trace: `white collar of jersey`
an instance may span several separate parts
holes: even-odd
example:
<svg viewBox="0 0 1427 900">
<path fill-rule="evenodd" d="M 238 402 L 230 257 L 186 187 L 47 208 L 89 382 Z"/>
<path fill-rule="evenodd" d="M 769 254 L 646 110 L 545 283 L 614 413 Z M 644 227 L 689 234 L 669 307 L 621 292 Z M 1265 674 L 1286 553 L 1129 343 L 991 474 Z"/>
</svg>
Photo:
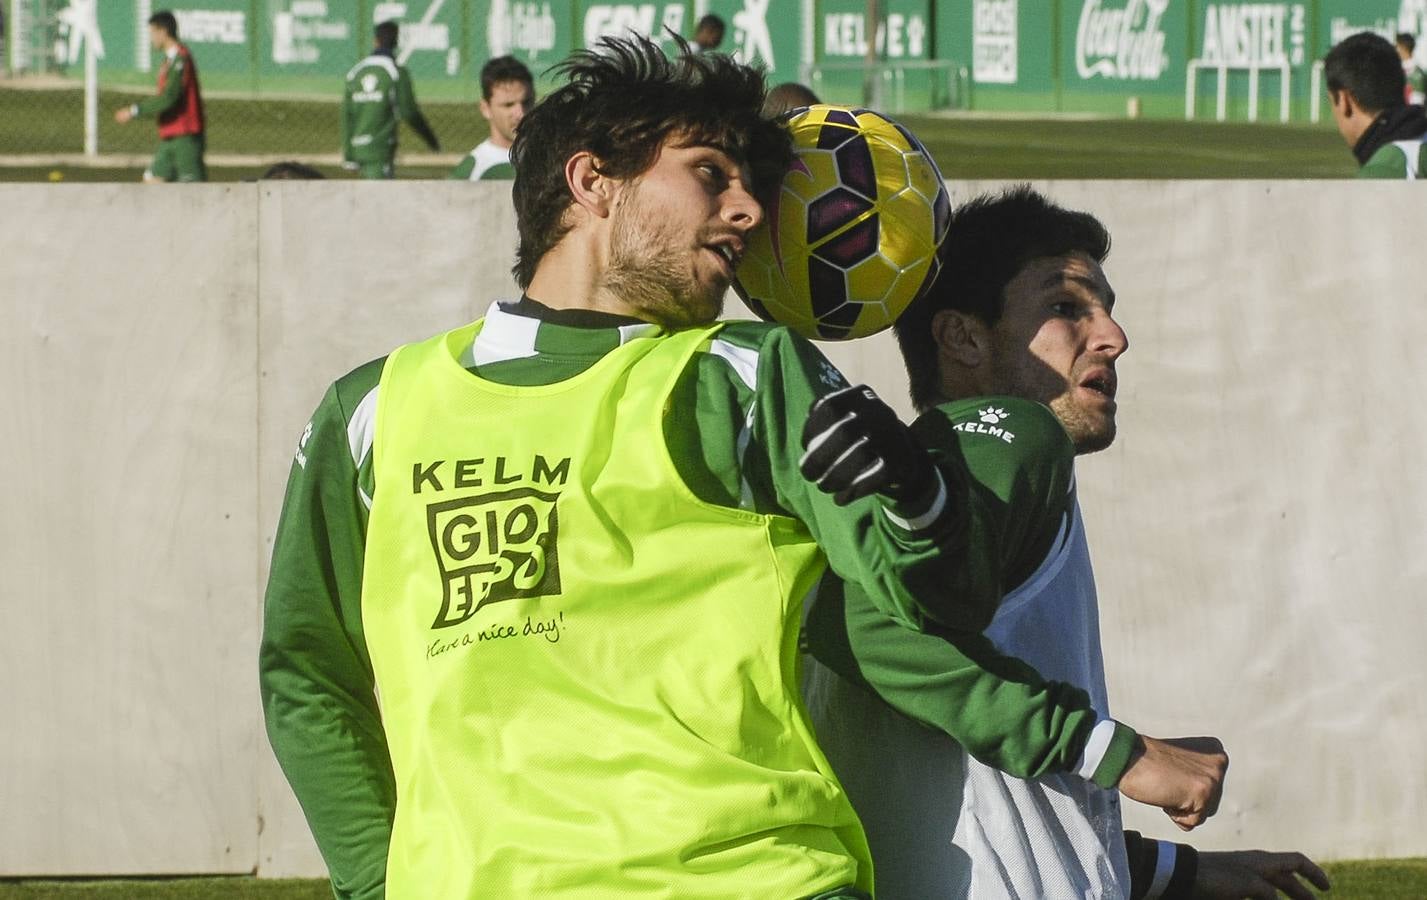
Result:
<svg viewBox="0 0 1427 900">
<path fill-rule="evenodd" d="M 507 312 L 502 308 L 501 301 L 495 301 L 488 309 L 481 329 L 461 360 L 463 366 L 469 368 L 499 362 L 536 356 L 536 334 L 541 323 L 539 319 Z M 652 323 L 637 323 L 618 327 L 620 345 L 639 337 L 659 332 L 659 327 Z"/>
<path fill-rule="evenodd" d="M 177 43 L 168 49 L 165 53 L 166 58 L 171 61 L 178 55 L 179 49 Z"/>
</svg>

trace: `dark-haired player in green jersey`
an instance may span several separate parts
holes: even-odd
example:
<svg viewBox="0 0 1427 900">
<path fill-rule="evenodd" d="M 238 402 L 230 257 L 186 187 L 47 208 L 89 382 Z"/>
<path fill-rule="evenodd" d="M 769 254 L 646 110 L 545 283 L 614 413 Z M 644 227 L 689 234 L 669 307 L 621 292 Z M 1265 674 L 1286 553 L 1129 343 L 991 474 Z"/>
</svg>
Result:
<svg viewBox="0 0 1427 900">
<path fill-rule="evenodd" d="M 1389 41 L 1374 32 L 1363 32 L 1346 38 L 1331 49 L 1324 59 L 1324 76 L 1335 122 L 1342 136 L 1360 165 L 1357 177 L 1405 180 L 1427 179 L 1427 115 L 1422 107 L 1405 102 L 1406 82 L 1398 52 Z"/>
<path fill-rule="evenodd" d="M 300 441 L 279 526 L 266 602 L 260 673 L 270 742 L 305 811 L 340 897 L 513 897 L 864 898 L 873 881 L 861 827 L 813 739 L 798 694 L 798 637 L 803 601 L 827 567 L 863 589 L 887 616 L 955 618 L 946 596 L 978 596 L 997 587 L 961 561 L 965 475 L 954 459 L 938 468 L 884 404 L 845 380 L 810 344 L 778 326 L 715 321 L 748 233 L 763 216 L 758 197 L 787 169 L 788 135 L 761 115 L 763 76 L 719 54 L 667 57 L 648 39 L 609 40 L 565 64 L 568 81 L 524 118 L 514 146 L 520 300 L 495 304 L 481 321 L 403 348 L 336 381 Z M 1039 754 L 1066 769 L 1084 755 L 1095 717 L 1084 698 L 1042 694 L 1016 701 L 1040 710 Z M 1108 778 L 1134 767 L 1177 806 L 1212 807 L 1220 786 L 1151 751 L 1133 765 L 1127 740 L 1100 756 Z"/>
<path fill-rule="evenodd" d="M 502 56 L 486 61 L 480 72 L 482 96 L 478 109 L 489 127 L 489 137 L 474 148 L 448 176 L 453 180 L 508 180 L 514 178 L 514 170 L 510 163 L 510 151 L 518 126 L 535 101 L 533 78 L 528 68 L 513 56 Z"/>
<path fill-rule="evenodd" d="M 418 106 L 410 73 L 394 58 L 400 31 L 396 23 L 388 21 L 376 25 L 374 33 L 374 48 L 371 54 L 356 64 L 346 75 L 341 116 L 343 161 L 346 166 L 357 170 L 363 179 L 391 179 L 394 175 L 398 122 L 406 122 L 433 151 L 440 149 L 439 141 Z"/>
<path fill-rule="evenodd" d="M 1100 757 L 1132 734 L 1109 717 L 1094 580 L 1075 491 L 1074 456 L 1106 448 L 1115 436 L 1116 363 L 1129 344 L 1112 314 L 1115 298 L 1100 265 L 1109 251 L 1109 234 L 1091 215 L 1065 210 L 1025 188 L 972 201 L 953 214 L 939 278 L 895 325 L 920 415 L 912 430 L 936 455 L 963 463 L 967 474 L 965 563 L 999 586 L 995 593 L 956 598 L 959 616 L 924 634 L 890 624 L 858 585 L 826 580 L 808 623 L 811 650 L 821 662 L 811 665 L 807 696 L 819 736 L 868 832 L 882 900 L 958 900 L 995 897 L 1216 898 L 1271 897 L 1279 887 L 1296 900 L 1312 900 L 1299 874 L 1326 888 L 1323 872 L 1299 853 L 1195 853 L 1191 848 L 1122 832 L 1116 788 L 1136 800 L 1145 796 L 1134 768 L 1107 776 Z M 1044 755 L 1040 736 L 1055 724 L 1022 698 L 1044 693 L 1079 695 L 1094 711 L 1080 759 L 1069 768 Z M 1205 738 L 1167 742 L 1174 749 L 1200 751 L 1206 764 L 1218 756 L 1218 741 Z M 1161 802 L 1181 828 L 1192 827 L 1203 817 Z"/>
</svg>

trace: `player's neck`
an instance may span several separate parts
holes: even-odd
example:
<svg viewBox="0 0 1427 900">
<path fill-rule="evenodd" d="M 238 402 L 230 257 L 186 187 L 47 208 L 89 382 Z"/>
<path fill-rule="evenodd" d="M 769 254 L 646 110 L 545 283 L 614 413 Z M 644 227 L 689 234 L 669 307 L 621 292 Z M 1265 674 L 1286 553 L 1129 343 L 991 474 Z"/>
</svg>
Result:
<svg viewBox="0 0 1427 900">
<path fill-rule="evenodd" d="M 601 278 L 607 265 L 608 249 L 602 229 L 574 229 L 544 255 L 537 267 L 526 293 L 554 309 L 581 309 L 644 319 L 637 310 L 600 289 Z"/>
</svg>

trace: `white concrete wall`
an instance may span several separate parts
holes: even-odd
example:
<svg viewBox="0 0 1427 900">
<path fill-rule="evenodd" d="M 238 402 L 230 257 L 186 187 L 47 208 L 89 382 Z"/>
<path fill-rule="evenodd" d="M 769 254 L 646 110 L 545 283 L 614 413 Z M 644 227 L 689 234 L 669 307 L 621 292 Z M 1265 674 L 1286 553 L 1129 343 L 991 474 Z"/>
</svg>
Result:
<svg viewBox="0 0 1427 900">
<path fill-rule="evenodd" d="M 260 871 L 263 875 L 321 874 L 321 863 L 263 737 L 254 671 L 262 585 L 293 443 L 330 380 L 402 342 L 478 316 L 492 298 L 513 296 L 508 271 L 515 230 L 503 185 L 275 183 L 154 189 L 131 186 L 0 186 L 0 371 L 8 375 L 0 413 L 0 728 L 0 874 Z M 1422 191 L 1398 184 L 1061 182 L 1042 186 L 1062 202 L 1099 213 L 1116 237 L 1108 268 L 1132 346 L 1121 365 L 1121 440 L 1082 464 L 1080 482 L 1101 588 L 1106 649 L 1116 715 L 1151 734 L 1217 733 L 1234 760 L 1222 813 L 1192 838 L 1201 847 L 1292 846 L 1331 858 L 1427 854 L 1427 840 L 1408 811 L 1427 787 L 1426 563 L 1415 547 L 1427 534 L 1427 480 L 1418 464 L 1427 418 L 1415 401 L 1427 375 L 1417 344 L 1427 328 L 1420 283 L 1427 208 Z M 893 341 L 884 337 L 828 351 L 906 412 L 904 381 Z M 1179 834 L 1156 814 L 1130 812 L 1130 823 L 1167 838 Z M 958 200 L 990 185 L 957 185 Z"/>
</svg>

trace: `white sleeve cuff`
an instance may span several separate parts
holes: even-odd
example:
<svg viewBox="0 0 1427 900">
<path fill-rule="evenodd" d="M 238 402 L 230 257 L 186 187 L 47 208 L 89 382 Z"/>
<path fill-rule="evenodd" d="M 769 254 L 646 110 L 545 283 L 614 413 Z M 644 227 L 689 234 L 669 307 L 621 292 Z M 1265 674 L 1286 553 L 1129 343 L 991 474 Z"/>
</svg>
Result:
<svg viewBox="0 0 1427 900">
<path fill-rule="evenodd" d="M 1156 862 L 1154 876 L 1146 894 L 1143 900 L 1154 900 L 1161 897 L 1170 884 L 1174 873 L 1178 850 L 1176 845 L 1168 841 L 1154 840 L 1156 851 Z"/>
<path fill-rule="evenodd" d="M 902 518 L 891 511 L 884 501 L 883 510 L 889 520 L 904 530 L 913 533 L 922 531 L 938 521 L 946 508 L 948 497 L 945 484 L 939 471 L 934 468 L 937 484 L 936 494 L 930 507 L 922 514 L 909 518 Z"/>
<path fill-rule="evenodd" d="M 1091 780 L 1103 761 L 1109 748 L 1116 729 L 1115 720 L 1107 718 L 1100 718 L 1093 728 L 1075 768 L 1074 773 L 1084 779 Z"/>
</svg>

